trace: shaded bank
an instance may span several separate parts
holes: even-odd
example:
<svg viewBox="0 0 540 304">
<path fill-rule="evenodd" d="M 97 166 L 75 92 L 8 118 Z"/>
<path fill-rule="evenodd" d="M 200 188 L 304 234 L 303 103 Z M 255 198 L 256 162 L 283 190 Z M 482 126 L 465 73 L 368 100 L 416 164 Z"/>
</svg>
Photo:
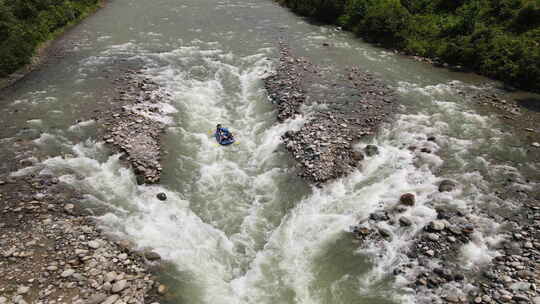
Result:
<svg viewBox="0 0 540 304">
<path fill-rule="evenodd" d="M 314 1 L 292 0 L 276 0 L 300 14 L 325 22 L 338 24 L 371 42 L 379 43 L 387 47 L 397 48 L 407 53 L 427 57 L 455 65 L 462 65 L 484 75 L 504 81 L 514 86 L 535 91 L 540 90 L 540 5 L 537 1 L 523 0 L 475 1 L 470 0 L 460 1 L 387 0 L 381 1 L 355 0 L 320 0 Z"/>
<path fill-rule="evenodd" d="M 69 27 L 79 22 L 102 6 L 105 1 L 99 0 L 72 0 L 60 2 L 48 0 L 32 1 L 23 1 L 1 0 L 0 5 L 0 87 L 7 86 L 23 76 L 37 66 L 43 57 L 49 41 L 53 40 Z"/>
</svg>

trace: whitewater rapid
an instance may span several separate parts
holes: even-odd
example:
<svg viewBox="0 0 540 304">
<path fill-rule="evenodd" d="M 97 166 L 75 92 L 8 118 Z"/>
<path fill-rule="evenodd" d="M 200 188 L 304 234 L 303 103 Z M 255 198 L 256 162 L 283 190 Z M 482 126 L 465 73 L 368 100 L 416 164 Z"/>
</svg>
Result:
<svg viewBox="0 0 540 304">
<path fill-rule="evenodd" d="M 416 234 L 430 221 L 437 217 L 435 207 L 449 205 L 468 210 L 510 205 L 491 194 L 489 179 L 505 171 L 520 175 L 516 167 L 493 165 L 496 153 L 514 153 L 516 158 L 525 157 L 524 151 L 503 145 L 506 135 L 497 130 L 495 118 L 481 115 L 457 98 L 455 85 L 474 87 L 433 71 L 437 84 L 420 76 L 410 78 L 412 62 L 400 59 L 394 54 L 369 47 L 344 34 L 301 22 L 291 15 L 280 15 L 277 20 L 253 17 L 247 21 L 237 16 L 281 9 L 265 2 L 222 1 L 216 6 L 210 1 L 192 2 L 189 6 L 166 2 L 158 4 L 174 6 L 165 16 L 142 3 L 130 1 L 129 21 L 142 23 L 122 28 L 128 38 L 121 39 L 104 29 L 79 45 L 84 55 L 68 67 L 77 74 L 64 83 L 35 88 L 9 105 L 13 108 L 34 109 L 23 124 L 26 133 L 38 134 L 33 140 L 36 149 L 51 152 L 34 166 L 17 171 L 14 175 L 55 173 L 64 182 L 86 194 L 83 204 L 91 210 L 106 210 L 98 218 L 106 233 L 133 241 L 138 248 L 152 247 L 167 262 L 161 277 L 170 285 L 170 303 L 259 303 L 414 303 L 416 298 L 408 287 L 410 273 L 394 277 L 392 270 L 408 261 L 406 253 Z M 282 124 L 275 122 L 275 111 L 263 88 L 262 79 L 272 73 L 277 54 L 275 32 L 265 33 L 270 25 L 294 32 L 305 49 L 299 51 L 327 61 L 360 58 L 368 69 L 391 74 L 389 82 L 404 101 L 398 113 L 371 142 L 357 143 L 360 151 L 367 144 L 377 144 L 380 154 L 366 158 L 354 173 L 319 188 L 311 187 L 295 176 L 294 163 L 281 146 L 280 136 L 288 130 L 298 130 L 310 116 L 310 110 Z M 137 185 L 135 175 L 94 134 L 97 127 L 92 121 L 75 122 L 70 111 L 97 95 L 91 76 L 121 60 L 143 64 L 142 75 L 155 81 L 170 97 L 160 107 L 165 115 L 151 117 L 167 124 L 163 141 L 163 181 L 156 185 Z M 397 225 L 379 224 L 391 233 L 391 241 L 358 246 L 350 235 L 350 227 L 367 219 L 371 213 L 393 207 L 403 193 L 415 193 L 417 203 L 404 213 L 413 223 L 409 229 L 402 229 Z M 498 254 L 493 248 L 500 240 L 498 223 L 478 215 L 473 242 L 460 249 L 461 262 L 472 270 L 488 262 Z M 239 143 L 229 147 L 218 146 L 210 134 L 219 122 L 234 132 Z M 451 192 L 439 193 L 437 183 L 446 178 L 457 180 L 458 188 Z M 320 43 L 334 38 L 335 54 L 320 55 Z M 173 14 L 189 9 L 183 29 L 172 21 Z M 197 14 L 210 14 L 217 24 L 199 24 Z M 148 17 L 136 19 L 134 9 L 149 11 Z M 428 148 L 433 153 L 417 153 L 410 146 Z M 155 199 L 159 192 L 168 194 L 165 202 Z M 64 118 L 66 126 L 56 126 Z M 422 269 L 413 267 L 412 273 Z"/>
</svg>

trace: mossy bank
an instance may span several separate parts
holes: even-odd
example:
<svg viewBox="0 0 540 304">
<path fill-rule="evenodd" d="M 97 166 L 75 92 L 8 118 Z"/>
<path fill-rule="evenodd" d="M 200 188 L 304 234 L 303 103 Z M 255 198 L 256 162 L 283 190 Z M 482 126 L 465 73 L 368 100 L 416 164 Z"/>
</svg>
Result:
<svg viewBox="0 0 540 304">
<path fill-rule="evenodd" d="M 387 47 L 397 48 L 407 53 L 432 58 L 455 65 L 461 65 L 474 70 L 481 74 L 503 81 L 514 86 L 529 90 L 540 91 L 540 0 L 370 0 L 276 0 L 297 13 L 314 18 L 320 21 L 337 24 L 357 34 L 368 41 L 381 44 Z"/>
<path fill-rule="evenodd" d="M 37 53 L 45 46 L 47 42 L 56 38 L 69 26 L 76 24 L 103 5 L 103 0 L 0 0 L 0 86 L 6 85 L 5 80 L 12 74 L 18 71 L 24 73 L 22 68 L 34 61 Z"/>
</svg>

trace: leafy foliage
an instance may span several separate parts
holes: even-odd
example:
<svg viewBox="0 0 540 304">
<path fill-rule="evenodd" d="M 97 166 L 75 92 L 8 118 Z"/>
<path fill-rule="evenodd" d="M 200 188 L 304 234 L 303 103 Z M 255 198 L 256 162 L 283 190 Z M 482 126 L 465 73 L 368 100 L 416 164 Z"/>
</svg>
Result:
<svg viewBox="0 0 540 304">
<path fill-rule="evenodd" d="M 0 0 L 0 77 L 6 76 L 13 72 L 25 64 L 29 62 L 39 44 L 47 40 L 52 33 L 79 18 L 90 9 L 95 8 L 99 0 Z"/>
<path fill-rule="evenodd" d="M 454 64 L 467 66 L 485 75 L 496 78 L 526 89 L 540 90 L 540 0 L 315 0 L 311 1 L 301 0 L 276 0 L 282 4 L 301 14 L 327 22 L 336 23 L 370 41 L 402 49 L 407 53 L 439 59 Z"/>
</svg>

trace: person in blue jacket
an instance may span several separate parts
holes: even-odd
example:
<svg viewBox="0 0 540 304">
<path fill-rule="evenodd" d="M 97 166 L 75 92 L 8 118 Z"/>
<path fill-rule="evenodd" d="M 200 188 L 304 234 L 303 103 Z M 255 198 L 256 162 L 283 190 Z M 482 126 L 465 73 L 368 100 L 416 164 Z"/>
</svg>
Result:
<svg viewBox="0 0 540 304">
<path fill-rule="evenodd" d="M 225 140 L 229 140 L 233 138 L 233 136 L 231 132 L 226 128 L 224 128 L 220 125 L 222 124 L 217 124 L 216 129 L 216 136 L 219 140 L 219 142 L 221 142 Z"/>
</svg>

